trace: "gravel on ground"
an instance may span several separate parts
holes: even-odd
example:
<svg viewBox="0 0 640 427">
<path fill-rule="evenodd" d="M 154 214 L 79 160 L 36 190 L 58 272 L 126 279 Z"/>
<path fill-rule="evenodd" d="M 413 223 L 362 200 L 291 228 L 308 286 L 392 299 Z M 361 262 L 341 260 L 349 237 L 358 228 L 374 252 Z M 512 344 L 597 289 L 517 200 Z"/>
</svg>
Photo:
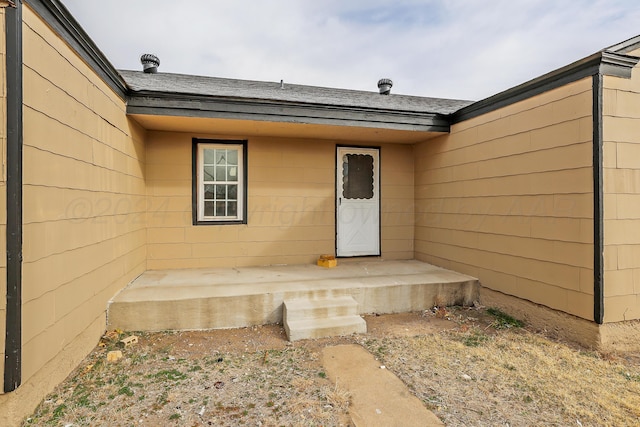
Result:
<svg viewBox="0 0 640 427">
<path fill-rule="evenodd" d="M 348 413 L 351 395 L 328 379 L 321 362 L 323 347 L 341 344 L 360 344 L 404 382 L 414 394 L 448 426 L 640 426 L 640 357 L 628 354 L 604 354 L 552 340 L 498 311 L 484 308 L 436 307 L 424 312 L 365 316 L 369 328 L 366 334 L 301 341 L 289 343 L 281 326 L 269 325 L 238 329 L 181 332 L 138 333 L 131 331 L 109 331 L 95 349 L 67 379 L 48 395 L 23 425 L 28 426 L 338 426 L 352 425 Z M 108 353 L 122 352 L 122 358 L 108 362 Z M 136 336 L 137 340 L 123 348 L 120 340 Z"/>
</svg>

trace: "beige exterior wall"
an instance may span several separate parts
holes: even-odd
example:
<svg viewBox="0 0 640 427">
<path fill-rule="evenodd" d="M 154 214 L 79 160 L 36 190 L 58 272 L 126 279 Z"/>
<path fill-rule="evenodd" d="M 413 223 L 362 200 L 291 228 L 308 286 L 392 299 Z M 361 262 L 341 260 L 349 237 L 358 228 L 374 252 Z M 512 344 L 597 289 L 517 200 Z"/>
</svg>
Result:
<svg viewBox="0 0 640 427">
<path fill-rule="evenodd" d="M 592 107 L 592 78 L 581 80 L 455 125 L 450 134 L 418 145 L 416 151 L 416 258 L 478 277 L 485 287 L 512 295 L 593 321 L 593 248 Z"/>
<path fill-rule="evenodd" d="M 126 118 L 125 103 L 37 16 L 26 5 L 23 9 L 24 71 L 24 178 L 23 315 L 22 386 L 0 402 L 4 416 L 23 415 L 33 409 L 41 397 L 66 376 L 96 344 L 105 327 L 107 301 L 120 289 L 146 269 L 146 204 L 144 176 L 144 132 Z"/>
<path fill-rule="evenodd" d="M 0 373 L 4 373 L 5 347 L 6 313 L 6 251 L 6 164 L 6 67 L 5 17 L 4 9 L 0 7 L 0 106 L 1 110 L 0 117 L 0 154 L 1 158 L 0 187 L 0 248 L 2 248 L 0 259 Z M 0 387 L 0 393 L 3 393 L 3 387 Z"/>
<path fill-rule="evenodd" d="M 166 132 L 150 132 L 147 139 L 147 181 L 149 198 L 148 229 L 148 269 L 155 269 L 311 263 L 321 254 L 333 254 L 335 250 L 335 173 L 336 141 L 302 140 L 263 137 L 248 139 L 248 225 L 192 225 L 191 196 L 192 174 L 192 138 L 208 136 Z M 413 168 L 412 146 L 387 144 L 381 147 L 382 241 L 383 258 L 394 259 L 411 259 L 413 255 Z M 235 139 L 217 135 L 208 138 Z"/>
<path fill-rule="evenodd" d="M 636 319 L 640 319 L 640 108 L 640 67 L 636 66 L 630 79 L 605 76 L 603 96 L 603 141 L 604 227 L 604 251 L 605 261 L 604 286 L 605 296 L 604 306 L 605 322 L 613 322 Z M 636 51 L 633 55 L 640 56 L 640 51 Z"/>
</svg>

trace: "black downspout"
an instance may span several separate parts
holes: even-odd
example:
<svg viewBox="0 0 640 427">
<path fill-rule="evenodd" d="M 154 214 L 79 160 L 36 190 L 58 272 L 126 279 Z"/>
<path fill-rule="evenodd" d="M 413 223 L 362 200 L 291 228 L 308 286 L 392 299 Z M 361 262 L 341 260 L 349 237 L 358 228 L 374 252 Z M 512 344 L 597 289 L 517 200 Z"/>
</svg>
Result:
<svg viewBox="0 0 640 427">
<path fill-rule="evenodd" d="M 6 102 L 7 160 L 6 183 L 7 211 L 6 238 L 7 283 L 6 302 L 6 323 L 4 377 L 4 392 L 12 392 L 21 385 L 22 326 L 22 166 L 23 122 L 23 96 L 22 19 L 22 0 L 15 0 L 15 7 L 5 7 L 6 64 Z"/>
<path fill-rule="evenodd" d="M 604 278 L 604 258 L 603 254 L 604 248 L 603 239 L 604 235 L 603 212 L 603 97 L 603 74 L 599 72 L 593 76 L 592 94 L 593 92 L 593 174 L 594 210 L 593 216 L 594 236 L 594 321 L 598 324 L 602 324 L 604 317 L 604 288 L 603 284 Z"/>
</svg>

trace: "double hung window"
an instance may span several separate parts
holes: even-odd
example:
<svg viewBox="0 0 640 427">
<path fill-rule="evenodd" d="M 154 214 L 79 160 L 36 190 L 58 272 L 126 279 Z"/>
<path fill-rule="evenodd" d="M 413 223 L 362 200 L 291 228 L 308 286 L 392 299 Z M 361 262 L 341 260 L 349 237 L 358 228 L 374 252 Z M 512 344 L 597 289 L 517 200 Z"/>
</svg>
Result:
<svg viewBox="0 0 640 427">
<path fill-rule="evenodd" d="M 194 139 L 194 210 L 194 224 L 223 223 L 246 223 L 246 141 L 231 141 Z"/>
</svg>

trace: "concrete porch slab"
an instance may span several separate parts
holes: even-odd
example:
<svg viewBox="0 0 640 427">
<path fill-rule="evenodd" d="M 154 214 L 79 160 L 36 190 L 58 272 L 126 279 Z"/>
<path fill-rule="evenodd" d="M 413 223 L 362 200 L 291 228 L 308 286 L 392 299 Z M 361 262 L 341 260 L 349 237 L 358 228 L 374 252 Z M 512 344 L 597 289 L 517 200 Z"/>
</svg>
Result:
<svg viewBox="0 0 640 427">
<path fill-rule="evenodd" d="M 359 313 L 394 313 L 421 310 L 438 305 L 472 304 L 478 297 L 479 284 L 475 278 L 414 260 L 398 261 L 373 261 L 341 262 L 336 268 L 325 268 L 314 265 L 295 265 L 256 267 L 146 271 L 111 300 L 108 310 L 108 327 L 132 331 L 193 330 L 242 327 L 265 324 L 282 323 L 282 306 L 284 299 L 305 298 L 321 298 L 350 295 L 358 302 Z"/>
</svg>

